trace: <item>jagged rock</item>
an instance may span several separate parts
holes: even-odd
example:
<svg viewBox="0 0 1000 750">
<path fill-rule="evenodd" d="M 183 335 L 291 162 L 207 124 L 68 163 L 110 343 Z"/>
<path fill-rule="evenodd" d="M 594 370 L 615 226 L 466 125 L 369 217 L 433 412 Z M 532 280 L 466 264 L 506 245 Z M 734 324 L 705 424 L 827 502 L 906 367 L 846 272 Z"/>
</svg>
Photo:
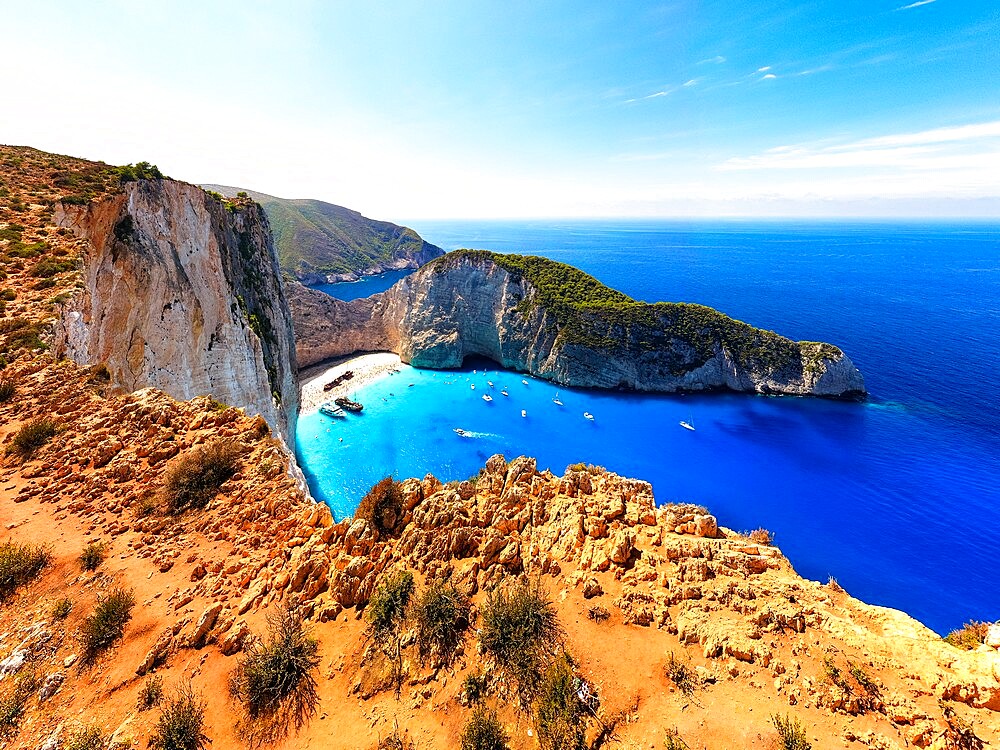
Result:
<svg viewBox="0 0 1000 750">
<path fill-rule="evenodd" d="M 226 636 L 219 645 L 220 650 L 224 655 L 229 656 L 237 653 L 241 651 L 250 633 L 249 629 L 245 622 L 239 621 L 236 625 Z"/>
<path fill-rule="evenodd" d="M 195 648 L 200 648 L 204 643 L 209 632 L 210 632 L 223 608 L 222 603 L 215 603 L 207 608 L 200 617 L 193 632 L 187 641 L 188 647 Z"/>
<path fill-rule="evenodd" d="M 1000 621 L 989 626 L 984 641 L 985 645 L 994 649 L 1000 649 Z"/>
<path fill-rule="evenodd" d="M 164 663 L 169 654 L 173 644 L 174 632 L 172 628 L 167 628 L 161 635 L 149 650 L 135 671 L 138 676 L 142 676 Z"/>
<path fill-rule="evenodd" d="M 55 694 L 64 681 L 66 677 L 65 673 L 61 672 L 55 672 L 47 676 L 44 680 L 38 694 L 39 700 L 42 701 L 46 700 Z"/>
</svg>

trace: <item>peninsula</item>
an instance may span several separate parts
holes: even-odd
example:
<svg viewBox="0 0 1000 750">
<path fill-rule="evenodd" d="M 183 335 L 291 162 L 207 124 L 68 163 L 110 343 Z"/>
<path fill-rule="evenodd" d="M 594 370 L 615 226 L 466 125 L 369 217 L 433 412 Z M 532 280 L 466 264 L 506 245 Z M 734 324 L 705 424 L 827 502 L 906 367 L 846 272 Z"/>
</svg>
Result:
<svg viewBox="0 0 1000 750">
<path fill-rule="evenodd" d="M 793 341 L 770 331 L 760 330 L 702 305 L 664 302 L 649 304 L 631 299 L 576 268 L 540 257 L 460 250 L 436 259 L 383 293 L 346 303 L 292 282 L 286 286 L 296 334 L 297 357 L 301 367 L 362 351 L 392 351 L 414 367 L 457 368 L 469 355 L 485 356 L 502 366 L 570 386 L 665 392 L 726 390 L 751 393 L 860 398 L 866 393 L 862 375 L 846 354 L 832 344 Z"/>
</svg>

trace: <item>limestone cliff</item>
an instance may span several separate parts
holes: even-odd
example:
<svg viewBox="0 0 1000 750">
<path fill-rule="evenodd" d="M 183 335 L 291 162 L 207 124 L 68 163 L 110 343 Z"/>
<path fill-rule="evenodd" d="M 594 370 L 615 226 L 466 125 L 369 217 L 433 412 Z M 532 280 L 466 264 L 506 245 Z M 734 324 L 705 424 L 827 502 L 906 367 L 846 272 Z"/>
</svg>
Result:
<svg viewBox="0 0 1000 750">
<path fill-rule="evenodd" d="M 456 368 L 470 355 L 485 356 L 510 369 L 524 371 L 564 385 L 660 392 L 715 390 L 854 398 L 865 395 L 863 376 L 838 347 L 816 342 L 795 342 L 771 332 L 757 329 L 703 306 L 669 303 L 645 304 L 610 289 L 575 268 L 541 258 L 499 255 L 480 251 L 457 251 L 434 261 L 382 294 L 347 304 L 292 284 L 289 294 L 302 366 L 361 350 L 391 349 L 416 367 Z"/>
<path fill-rule="evenodd" d="M 81 364 L 105 363 L 114 381 L 129 391 L 154 386 L 181 400 L 205 394 L 263 417 L 287 439 L 293 436 L 299 403 L 291 321 L 266 218 L 260 206 L 249 201 L 225 205 L 195 186 L 170 180 L 142 180 L 127 183 L 111 197 L 83 206 L 58 204 L 54 221 L 88 240 L 83 256 L 83 290 L 64 305 L 56 333 L 56 351 Z"/>
</svg>

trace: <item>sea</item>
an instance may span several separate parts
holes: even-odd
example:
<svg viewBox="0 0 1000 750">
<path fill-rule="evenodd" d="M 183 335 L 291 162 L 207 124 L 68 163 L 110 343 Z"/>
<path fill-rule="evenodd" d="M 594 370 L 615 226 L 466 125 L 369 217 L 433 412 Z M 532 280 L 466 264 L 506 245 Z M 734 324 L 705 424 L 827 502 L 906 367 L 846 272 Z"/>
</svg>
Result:
<svg viewBox="0 0 1000 750">
<path fill-rule="evenodd" d="M 639 300 L 697 302 L 794 339 L 829 341 L 841 347 L 863 372 L 871 397 L 864 403 L 745 395 L 642 395 L 563 388 L 474 359 L 458 371 L 403 370 L 353 394 L 366 405 L 363 414 L 336 421 L 319 414 L 303 415 L 298 427 L 298 448 L 313 494 L 329 504 L 338 518 L 350 515 L 368 488 L 386 474 L 401 478 L 432 473 L 443 481 L 471 477 L 493 453 L 536 456 L 539 466 L 561 474 L 567 465 L 584 461 L 651 482 L 658 503 L 681 501 L 705 504 L 724 526 L 741 531 L 767 527 L 801 576 L 825 582 L 832 576 L 851 594 L 867 602 L 904 610 L 941 634 L 970 620 L 1000 620 L 1000 223 L 690 221 L 410 222 L 425 239 L 450 250 L 462 247 L 541 255 L 574 265 Z M 325 288 L 343 299 L 373 293 L 391 279 L 371 279 Z"/>
</svg>

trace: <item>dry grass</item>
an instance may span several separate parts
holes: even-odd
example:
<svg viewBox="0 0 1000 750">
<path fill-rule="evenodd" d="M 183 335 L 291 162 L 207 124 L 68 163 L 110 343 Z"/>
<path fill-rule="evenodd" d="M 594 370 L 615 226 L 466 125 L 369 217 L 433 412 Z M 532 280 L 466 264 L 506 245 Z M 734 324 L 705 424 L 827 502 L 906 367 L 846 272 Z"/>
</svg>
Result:
<svg viewBox="0 0 1000 750">
<path fill-rule="evenodd" d="M 390 477 L 385 477 L 373 486 L 360 502 L 354 516 L 365 519 L 380 535 L 392 534 L 402 521 L 402 494 L 399 483 Z"/>
<path fill-rule="evenodd" d="M 30 459 L 33 454 L 47 443 L 58 431 L 58 425 L 49 418 L 38 418 L 22 426 L 15 435 L 11 443 L 5 450 L 8 455 L 15 454 L 23 461 Z"/>
<path fill-rule="evenodd" d="M 961 628 L 950 632 L 944 639 L 948 643 L 958 648 L 966 650 L 972 650 L 983 644 L 988 633 L 990 623 L 975 621 L 970 621 Z"/>
<path fill-rule="evenodd" d="M 48 549 L 40 545 L 30 545 L 5 542 L 0 547 L 0 603 L 12 596 L 20 588 L 34 580 L 51 561 L 51 554 Z"/>
<path fill-rule="evenodd" d="M 131 613 L 135 603 L 134 592 L 129 589 L 117 588 L 99 600 L 93 614 L 85 619 L 81 627 L 80 639 L 83 646 L 83 660 L 85 664 L 93 663 L 99 655 L 111 647 L 123 637 L 126 626 L 131 619 Z"/>
<path fill-rule="evenodd" d="M 187 510 L 204 508 L 217 494 L 223 484 L 235 474 L 238 467 L 240 449 L 234 442 L 220 439 L 203 446 L 196 447 L 175 459 L 168 468 L 161 493 L 161 504 L 166 513 L 173 515 L 180 514 Z"/>
</svg>

